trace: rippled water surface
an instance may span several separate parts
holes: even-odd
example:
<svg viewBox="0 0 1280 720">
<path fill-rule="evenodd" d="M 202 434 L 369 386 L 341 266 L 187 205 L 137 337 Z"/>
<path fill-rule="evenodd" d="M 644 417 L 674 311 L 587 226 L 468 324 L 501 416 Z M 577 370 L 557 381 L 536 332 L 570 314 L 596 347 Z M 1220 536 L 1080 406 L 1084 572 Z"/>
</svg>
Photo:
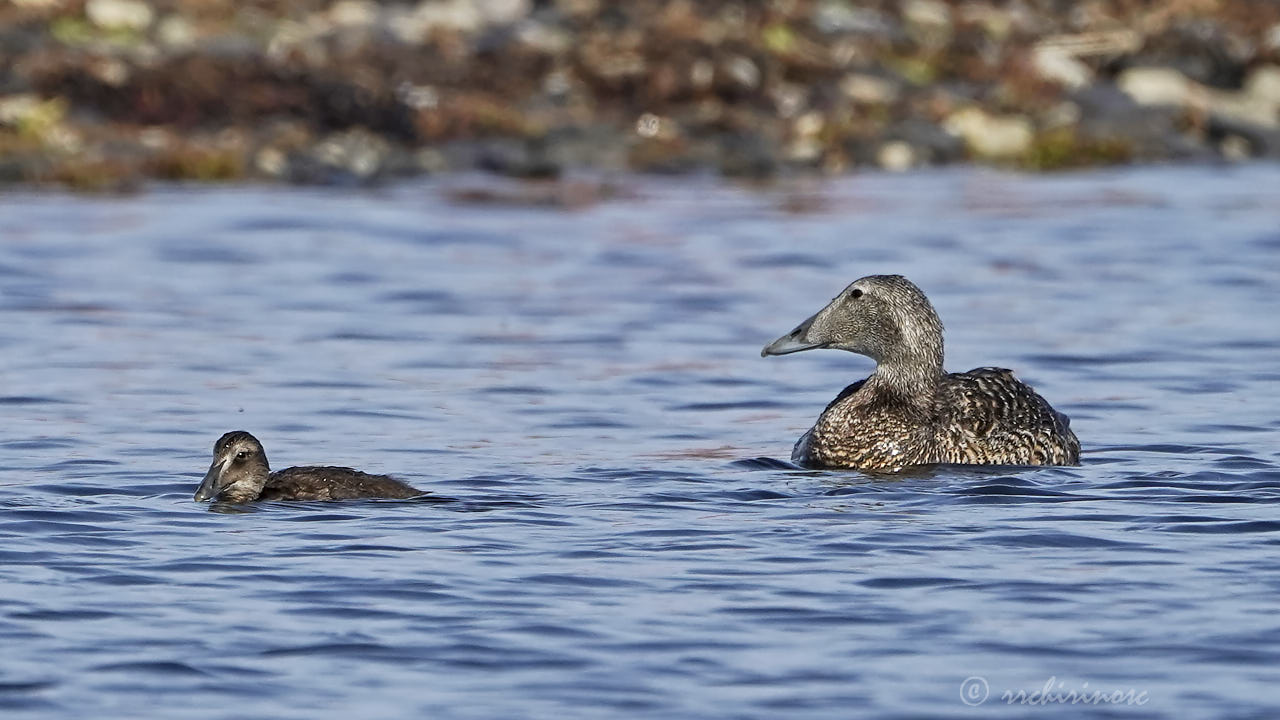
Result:
<svg viewBox="0 0 1280 720">
<path fill-rule="evenodd" d="M 1178 168 L 1032 178 L 975 171 L 856 178 L 761 192 L 696 180 L 627 180 L 620 198 L 573 210 L 459 201 L 456 181 L 367 192 L 263 189 L 161 189 L 128 199 L 0 195 L 0 716 L 67 718 L 425 718 L 1280 717 L 1280 167 Z M 792 443 L 843 386 L 871 371 L 868 359 L 833 351 L 760 359 L 759 348 L 808 316 L 857 276 L 903 272 L 928 291 L 948 328 L 948 369 L 1010 366 L 1071 417 L 1086 450 L 1081 468 L 932 468 L 895 477 L 800 470 L 786 463 Z M 234 428 L 259 435 L 275 467 L 323 462 L 394 474 L 453 502 L 268 503 L 237 509 L 191 502 L 217 436 Z M 1065 706 L 1054 691 L 1127 693 L 1118 705 Z"/>
</svg>

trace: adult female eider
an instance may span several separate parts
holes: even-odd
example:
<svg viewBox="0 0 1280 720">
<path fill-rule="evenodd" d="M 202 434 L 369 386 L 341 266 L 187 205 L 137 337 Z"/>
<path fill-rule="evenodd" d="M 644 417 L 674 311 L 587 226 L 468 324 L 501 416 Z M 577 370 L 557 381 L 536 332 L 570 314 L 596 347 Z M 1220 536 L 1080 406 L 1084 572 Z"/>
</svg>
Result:
<svg viewBox="0 0 1280 720">
<path fill-rule="evenodd" d="M 194 496 L 196 502 L 212 499 L 235 503 L 242 503 L 258 500 L 334 500 L 368 498 L 404 499 L 427 494 L 389 476 L 368 474 L 347 467 L 303 466 L 271 472 L 263 446 L 253 435 L 242 430 L 225 433 L 215 444 L 213 462 Z"/>
<path fill-rule="evenodd" d="M 958 374 L 943 371 L 943 326 L 930 302 L 916 285 L 900 275 L 873 275 L 854 281 L 819 312 L 762 350 L 762 357 L 822 348 L 842 349 L 872 358 L 877 364 L 874 374 L 845 388 L 823 411 L 814 426 L 797 441 L 791 460 L 809 467 L 892 471 L 914 465 L 938 463 L 1032 465 L 1078 465 L 1079 443 L 1066 417 L 1006 369 L 985 367 Z"/>
</svg>

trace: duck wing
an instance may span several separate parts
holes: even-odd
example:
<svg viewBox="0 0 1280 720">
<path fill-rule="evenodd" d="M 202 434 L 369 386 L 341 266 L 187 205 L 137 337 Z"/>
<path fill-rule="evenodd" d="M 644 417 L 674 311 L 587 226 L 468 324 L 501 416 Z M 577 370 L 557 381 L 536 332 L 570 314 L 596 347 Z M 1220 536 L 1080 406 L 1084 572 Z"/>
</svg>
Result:
<svg viewBox="0 0 1280 720">
<path fill-rule="evenodd" d="M 947 462 L 1022 465 L 1078 465 L 1079 441 L 1069 427 L 1069 419 L 1055 409 L 1028 385 L 1018 380 L 1009 369 L 984 367 L 965 372 L 945 375 L 941 388 L 940 406 L 943 410 L 938 440 L 944 457 Z"/>
</svg>

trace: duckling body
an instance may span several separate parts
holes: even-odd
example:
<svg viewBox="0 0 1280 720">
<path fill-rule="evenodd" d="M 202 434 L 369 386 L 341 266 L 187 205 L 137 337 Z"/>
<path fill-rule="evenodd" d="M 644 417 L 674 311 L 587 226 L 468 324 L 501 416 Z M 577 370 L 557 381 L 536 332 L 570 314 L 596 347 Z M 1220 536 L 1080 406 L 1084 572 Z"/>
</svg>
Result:
<svg viewBox="0 0 1280 720">
<path fill-rule="evenodd" d="M 214 461 L 194 497 L 196 501 L 215 499 L 228 502 L 239 503 L 261 500 L 335 500 L 367 498 L 384 498 L 401 499 L 419 496 L 425 493 L 389 476 L 365 473 L 348 467 L 316 466 L 302 466 L 271 472 L 263 447 L 253 435 L 243 431 L 233 431 L 222 436 L 214 445 Z"/>
<path fill-rule="evenodd" d="M 385 498 L 400 499 L 418 496 L 424 493 L 389 476 L 365 473 L 348 467 L 318 466 L 300 466 L 272 472 L 256 500 L 338 500 L 368 498 Z"/>
<path fill-rule="evenodd" d="M 811 467 L 891 471 L 914 465 L 937 463 L 1033 465 L 1077 465 L 1080 443 L 1069 427 L 1069 420 L 1007 369 L 984 367 L 959 374 L 942 371 L 942 325 L 925 295 L 902 276 L 870 276 L 854 282 L 821 311 L 761 351 L 766 356 L 822 348 L 845 349 L 877 360 L 876 373 L 842 390 L 795 445 L 792 461 Z"/>
</svg>

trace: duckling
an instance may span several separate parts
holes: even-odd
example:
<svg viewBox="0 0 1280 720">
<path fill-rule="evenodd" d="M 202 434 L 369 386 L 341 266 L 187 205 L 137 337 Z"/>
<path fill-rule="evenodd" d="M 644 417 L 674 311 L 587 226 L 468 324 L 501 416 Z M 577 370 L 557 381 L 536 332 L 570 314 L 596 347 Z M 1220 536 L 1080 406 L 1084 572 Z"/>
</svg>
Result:
<svg viewBox="0 0 1280 720">
<path fill-rule="evenodd" d="M 1079 441 L 1069 427 L 1069 419 L 1006 369 L 985 366 L 961 374 L 943 371 L 943 326 L 930 302 L 917 286 L 900 275 L 872 275 L 856 280 L 817 313 L 761 350 L 762 357 L 824 348 L 841 349 L 866 356 L 878 363 L 873 374 L 845 388 L 824 410 L 813 427 L 798 440 L 792 452 L 792 461 L 813 468 L 846 468 L 870 471 L 896 471 L 908 466 L 935 463 L 1033 465 L 1076 465 L 1079 461 Z"/>
<path fill-rule="evenodd" d="M 365 498 L 408 498 L 427 494 L 389 476 L 368 474 L 346 467 L 303 466 L 270 472 L 266 455 L 262 445 L 253 435 L 244 431 L 233 431 L 223 435 L 214 445 L 214 460 L 194 496 L 196 502 L 212 499 L 235 503 L 242 503 L 257 500 L 335 500 Z"/>
</svg>

